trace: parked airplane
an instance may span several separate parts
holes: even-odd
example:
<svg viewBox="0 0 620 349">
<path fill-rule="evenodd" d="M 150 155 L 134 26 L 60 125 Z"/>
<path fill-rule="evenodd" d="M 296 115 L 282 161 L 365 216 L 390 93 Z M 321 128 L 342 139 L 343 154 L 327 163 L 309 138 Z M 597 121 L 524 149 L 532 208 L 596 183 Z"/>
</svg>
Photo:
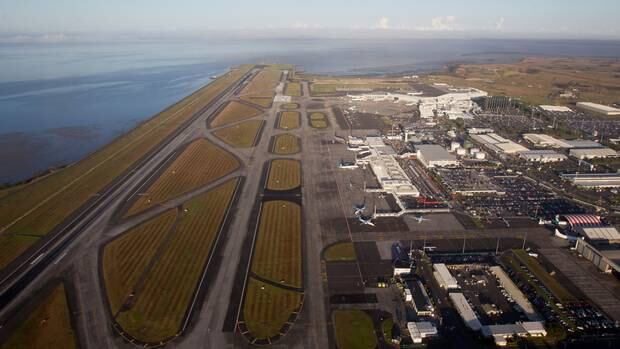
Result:
<svg viewBox="0 0 620 349">
<path fill-rule="evenodd" d="M 362 205 L 354 205 L 353 207 L 355 216 L 361 216 L 364 211 L 366 207 L 365 204 L 360 204 Z"/>
<path fill-rule="evenodd" d="M 422 216 L 417 216 L 413 218 L 418 222 L 416 223 L 422 223 L 424 221 L 430 221 L 430 219 L 425 218 Z"/>
<path fill-rule="evenodd" d="M 373 218 L 374 217 L 365 217 L 361 215 L 358 215 L 358 219 L 362 224 L 363 225 L 369 225 L 374 227 L 375 225 L 376 224 L 372 222 Z"/>
</svg>

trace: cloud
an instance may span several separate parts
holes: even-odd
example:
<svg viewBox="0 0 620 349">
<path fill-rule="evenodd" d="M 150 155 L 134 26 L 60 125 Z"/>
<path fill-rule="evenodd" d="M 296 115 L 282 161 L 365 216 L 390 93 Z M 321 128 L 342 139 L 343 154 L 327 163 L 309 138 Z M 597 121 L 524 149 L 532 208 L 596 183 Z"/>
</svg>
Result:
<svg viewBox="0 0 620 349">
<path fill-rule="evenodd" d="M 422 31 L 455 31 L 460 30 L 457 21 L 457 17 L 452 15 L 446 16 L 440 16 L 432 18 L 430 26 L 421 26 L 415 27 L 415 30 Z"/>
<path fill-rule="evenodd" d="M 502 17 L 500 17 L 496 23 L 496 30 L 500 30 L 499 31 L 503 30 L 505 21 L 505 19 L 502 15 Z"/>
<path fill-rule="evenodd" d="M 377 29 L 384 29 L 382 30 L 390 29 L 390 25 L 389 23 L 390 21 L 388 17 L 382 16 L 379 20 L 375 25 L 374 28 Z"/>
<path fill-rule="evenodd" d="M 66 42 L 70 40 L 71 38 L 64 34 L 49 33 L 47 34 L 40 34 L 34 35 L 26 34 L 22 35 L 4 36 L 0 37 L 0 43 L 30 43 L 49 44 L 53 44 Z"/>
</svg>

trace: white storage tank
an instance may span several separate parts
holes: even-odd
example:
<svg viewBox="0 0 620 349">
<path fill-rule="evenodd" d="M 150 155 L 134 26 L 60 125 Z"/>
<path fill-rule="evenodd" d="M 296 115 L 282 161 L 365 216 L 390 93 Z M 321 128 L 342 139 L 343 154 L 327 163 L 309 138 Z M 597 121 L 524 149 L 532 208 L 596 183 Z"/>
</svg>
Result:
<svg viewBox="0 0 620 349">
<path fill-rule="evenodd" d="M 461 156 L 465 156 L 467 154 L 467 150 L 464 148 L 458 148 L 456 151 L 457 155 Z"/>
<path fill-rule="evenodd" d="M 475 158 L 479 160 L 482 160 L 486 158 L 486 153 L 481 152 L 477 152 L 476 154 L 475 152 Z"/>
</svg>

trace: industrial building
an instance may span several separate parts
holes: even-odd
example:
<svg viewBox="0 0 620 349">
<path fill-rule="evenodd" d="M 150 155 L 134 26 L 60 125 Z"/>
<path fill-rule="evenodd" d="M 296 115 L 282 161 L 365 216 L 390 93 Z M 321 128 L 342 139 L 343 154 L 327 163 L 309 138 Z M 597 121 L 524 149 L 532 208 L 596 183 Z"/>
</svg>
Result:
<svg viewBox="0 0 620 349">
<path fill-rule="evenodd" d="M 432 303 L 428 294 L 424 286 L 420 280 L 410 281 L 410 285 L 412 296 L 412 303 L 417 316 L 433 316 L 433 308 Z"/>
<path fill-rule="evenodd" d="M 529 151 L 519 152 L 518 156 L 523 159 L 530 162 L 539 162 L 543 163 L 556 162 L 567 160 L 568 158 L 566 155 L 558 153 L 552 150 L 530 150 Z"/>
<path fill-rule="evenodd" d="M 386 192 L 392 193 L 396 196 L 412 196 L 416 197 L 420 195 L 419 191 L 412 183 L 396 159 L 391 155 L 378 155 L 370 160 L 369 164 L 371 169 L 375 175 L 382 189 Z"/>
<path fill-rule="evenodd" d="M 573 111 L 569 108 L 565 106 L 544 105 L 543 105 L 538 106 L 544 111 L 550 112 L 561 113 L 566 113 L 571 112 Z"/>
<path fill-rule="evenodd" d="M 575 105 L 580 109 L 586 111 L 595 113 L 607 116 L 616 116 L 620 115 L 620 109 L 600 104 L 588 102 L 579 102 Z"/>
<path fill-rule="evenodd" d="M 510 324 L 493 325 L 483 326 L 482 331 L 483 335 L 494 339 L 495 344 L 499 346 L 504 346 L 508 344 L 507 340 L 515 336 L 524 337 L 528 336 L 537 337 L 542 337 L 547 335 L 547 333 L 542 322 L 534 321 L 536 322 L 526 322 Z"/>
<path fill-rule="evenodd" d="M 620 234 L 615 227 L 586 227 L 579 229 L 579 233 L 583 236 L 577 240 L 576 245 L 577 252 L 590 261 L 600 270 L 604 272 L 609 273 L 613 271 L 620 272 Z"/>
<path fill-rule="evenodd" d="M 528 151 L 529 149 L 510 140 L 502 137 L 494 133 L 488 133 L 486 134 L 479 134 L 471 135 L 471 138 L 482 145 L 486 148 L 497 153 L 504 154 L 515 154 L 521 152 Z"/>
<path fill-rule="evenodd" d="M 422 340 L 426 338 L 437 336 L 438 333 L 436 327 L 430 322 L 408 322 L 407 325 L 408 330 L 414 343 L 422 343 Z"/>
<path fill-rule="evenodd" d="M 417 145 L 415 146 L 417 158 L 426 168 L 443 167 L 458 166 L 459 163 L 455 155 L 449 153 L 446 149 L 439 145 L 435 144 L 430 144 L 426 145 Z"/>
<path fill-rule="evenodd" d="M 462 293 L 450 293 L 449 297 L 464 322 L 471 330 L 478 331 L 482 329 L 482 325 L 479 320 L 468 301 Z"/>
<path fill-rule="evenodd" d="M 562 174 L 561 177 L 566 180 L 570 181 L 574 185 L 581 187 L 590 188 L 609 188 L 620 187 L 620 173 L 591 173 L 589 174 Z"/>
<path fill-rule="evenodd" d="M 540 321 L 541 319 L 539 315 L 535 310 L 531 303 L 519 289 L 501 267 L 497 266 L 492 266 L 488 269 L 495 275 L 499 282 L 502 287 L 507 291 L 510 296 L 521 309 L 530 321 Z"/>
<path fill-rule="evenodd" d="M 599 143 L 595 141 L 589 140 L 577 139 L 579 140 L 560 140 L 561 144 L 565 144 L 562 148 L 570 149 L 589 148 L 602 148 L 603 146 Z"/>
<path fill-rule="evenodd" d="M 440 263 L 438 264 L 433 264 L 433 269 L 435 270 L 433 274 L 436 280 L 440 286 L 447 290 L 456 289 L 460 288 L 457 281 L 451 274 L 445 264 Z"/>
<path fill-rule="evenodd" d="M 544 134 L 540 134 L 526 133 L 528 134 L 523 134 L 523 138 L 531 143 L 536 146 L 542 147 L 565 148 L 571 147 L 565 142 L 548 135 Z"/>
<path fill-rule="evenodd" d="M 618 152 L 612 149 L 608 148 L 600 147 L 602 148 L 582 148 L 572 149 L 569 151 L 569 155 L 579 159 L 588 159 L 601 158 L 616 157 L 618 156 Z"/>
</svg>

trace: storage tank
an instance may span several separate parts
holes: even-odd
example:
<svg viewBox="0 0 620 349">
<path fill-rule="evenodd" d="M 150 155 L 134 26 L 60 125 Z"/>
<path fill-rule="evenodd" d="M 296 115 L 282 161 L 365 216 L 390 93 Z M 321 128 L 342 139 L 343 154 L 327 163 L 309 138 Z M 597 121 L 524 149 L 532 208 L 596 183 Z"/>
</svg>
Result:
<svg viewBox="0 0 620 349">
<path fill-rule="evenodd" d="M 475 158 L 479 160 L 482 160 L 486 158 L 486 154 L 482 152 L 479 152 L 475 153 Z"/>
<path fill-rule="evenodd" d="M 450 150 L 453 152 L 460 148 L 461 146 L 459 142 L 452 141 L 454 142 L 451 143 Z"/>
<path fill-rule="evenodd" d="M 456 151 L 457 155 L 461 156 L 465 156 L 467 154 L 467 150 L 463 148 L 458 148 Z"/>
</svg>

